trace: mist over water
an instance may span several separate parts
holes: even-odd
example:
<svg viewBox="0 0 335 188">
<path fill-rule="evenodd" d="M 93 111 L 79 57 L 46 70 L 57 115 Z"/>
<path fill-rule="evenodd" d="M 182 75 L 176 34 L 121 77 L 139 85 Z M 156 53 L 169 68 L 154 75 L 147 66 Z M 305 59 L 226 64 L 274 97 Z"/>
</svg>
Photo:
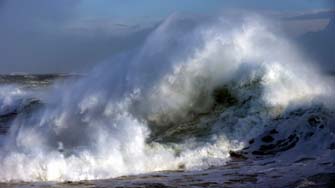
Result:
<svg viewBox="0 0 335 188">
<path fill-rule="evenodd" d="M 97 66 L 91 73 L 77 81 L 56 83 L 52 87 L 42 91 L 26 90 L 13 86 L 1 86 L 0 95 L 0 115 L 10 108 L 20 104 L 18 98 L 22 99 L 34 97 L 40 99 L 43 103 L 41 107 L 31 112 L 19 115 L 11 122 L 9 134 L 1 138 L 0 163 L 0 181 L 48 181 L 98 179 L 163 170 L 175 170 L 182 168 L 189 170 L 201 169 L 224 164 L 229 158 L 229 151 L 243 148 L 248 139 L 257 136 L 271 119 L 294 109 L 307 106 L 320 105 L 333 110 L 334 79 L 320 74 L 317 67 L 313 67 L 294 45 L 283 36 L 265 19 L 254 15 L 249 15 L 239 20 L 222 17 L 216 20 L 198 22 L 194 20 L 172 15 L 159 25 L 149 36 L 140 48 L 118 56 Z M 245 101 L 249 98 L 248 107 L 239 105 L 226 106 L 212 119 L 204 127 L 210 130 L 198 140 L 196 135 L 186 137 L 177 142 L 167 142 L 151 139 L 154 129 L 157 138 L 165 132 L 168 126 L 182 124 L 192 120 L 191 114 L 212 113 L 215 100 L 212 94 L 216 89 L 225 86 L 238 102 Z M 227 116 L 226 122 L 217 118 Z M 234 121 L 243 114 L 239 121 Z"/>
</svg>

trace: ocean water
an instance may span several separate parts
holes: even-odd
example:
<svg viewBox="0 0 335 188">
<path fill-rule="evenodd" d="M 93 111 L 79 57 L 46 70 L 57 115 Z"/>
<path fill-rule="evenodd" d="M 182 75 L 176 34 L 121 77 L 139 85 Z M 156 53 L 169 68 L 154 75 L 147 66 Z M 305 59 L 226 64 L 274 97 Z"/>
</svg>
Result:
<svg viewBox="0 0 335 188">
<path fill-rule="evenodd" d="M 83 76 L 59 75 L 0 75 L 0 182 L 35 182 L 52 181 L 56 182 L 105 179 L 161 171 L 174 171 L 197 172 L 224 166 L 235 158 L 251 159 L 274 163 L 278 166 L 296 164 L 299 160 L 314 161 L 307 171 L 334 173 L 335 155 L 334 76 L 323 73 L 292 43 L 265 19 L 257 16 L 249 16 L 237 21 L 223 18 L 201 24 L 173 15 L 160 24 L 150 35 L 139 49 L 126 52 L 101 63 L 94 70 Z M 245 171 L 253 171 L 253 167 L 241 168 Z M 283 174 L 292 172 L 293 168 L 288 168 Z"/>
</svg>

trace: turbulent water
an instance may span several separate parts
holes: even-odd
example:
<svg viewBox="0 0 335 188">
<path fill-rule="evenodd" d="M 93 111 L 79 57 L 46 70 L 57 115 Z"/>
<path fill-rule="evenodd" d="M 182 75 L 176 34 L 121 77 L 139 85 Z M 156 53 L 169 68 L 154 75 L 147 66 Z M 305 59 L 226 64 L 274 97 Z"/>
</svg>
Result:
<svg viewBox="0 0 335 188">
<path fill-rule="evenodd" d="M 316 172 L 334 172 L 335 132 L 334 77 L 321 73 L 300 51 L 265 20 L 256 16 L 250 16 L 240 20 L 231 20 L 224 18 L 204 23 L 200 23 L 173 15 L 168 18 L 153 31 L 139 49 L 126 52 L 99 65 L 90 73 L 84 76 L 76 77 L 60 75 L 12 75 L 0 76 L 0 181 L 55 181 L 103 179 L 127 175 L 169 170 L 200 170 L 223 165 L 233 157 L 244 158 L 265 158 L 290 164 L 303 159 L 316 160 L 329 166 L 312 166 Z"/>
</svg>

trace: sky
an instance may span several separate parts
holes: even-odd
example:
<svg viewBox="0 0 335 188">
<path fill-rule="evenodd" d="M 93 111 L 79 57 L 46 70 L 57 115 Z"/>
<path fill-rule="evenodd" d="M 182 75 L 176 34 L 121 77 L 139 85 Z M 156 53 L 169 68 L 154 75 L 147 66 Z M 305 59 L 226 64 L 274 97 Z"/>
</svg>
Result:
<svg viewBox="0 0 335 188">
<path fill-rule="evenodd" d="M 246 10 L 283 18 L 286 31 L 293 36 L 299 35 L 306 31 L 314 31 L 322 29 L 328 22 L 330 14 L 328 10 L 334 10 L 334 1 L 330 0 L 210 0 L 146 0 L 140 1 L 128 0 L 26 0 L 0 0 L 0 74 L 22 72 L 35 73 L 76 72 L 87 71 L 99 63 L 122 51 L 135 48 L 144 41 L 146 36 L 153 30 L 155 25 L 168 16 L 175 13 L 181 13 L 191 15 L 214 16 L 219 15 L 223 12 L 233 11 L 237 12 Z"/>
<path fill-rule="evenodd" d="M 88 12 L 94 12 L 94 15 L 104 16 L 109 15 L 126 18 L 149 16 L 159 16 L 157 17 L 166 16 L 175 11 L 195 12 L 202 13 L 208 13 L 226 8 L 236 8 L 259 9 L 267 9 L 281 11 L 304 11 L 309 9 L 313 10 L 320 9 L 327 9 L 331 3 L 331 0 L 271 0 L 273 1 L 265 0 L 195 0 L 171 0 L 167 1 L 151 0 L 140 1 L 124 0 L 97 0 L 99 1 L 84 0 L 80 7 Z"/>
</svg>

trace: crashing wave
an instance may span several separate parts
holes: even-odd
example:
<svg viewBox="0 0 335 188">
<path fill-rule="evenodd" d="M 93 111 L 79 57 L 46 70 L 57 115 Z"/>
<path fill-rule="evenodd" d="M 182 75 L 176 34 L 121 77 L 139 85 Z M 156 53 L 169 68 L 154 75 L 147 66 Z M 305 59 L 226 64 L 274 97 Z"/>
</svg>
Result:
<svg viewBox="0 0 335 188">
<path fill-rule="evenodd" d="M 174 15 L 165 20 L 147 39 L 142 48 L 98 66 L 92 73 L 76 82 L 56 84 L 53 89 L 46 89 L 36 96 L 44 104 L 27 113 L 20 113 L 11 119 L 9 132 L 3 137 L 0 153 L 0 181 L 56 181 L 98 179 L 156 171 L 178 169 L 195 170 L 225 164 L 234 153 L 230 152 L 241 150 L 244 157 L 278 155 L 284 158 L 292 155 L 289 151 L 293 151 L 296 155 L 305 154 L 304 145 L 308 143 L 327 158 L 332 150 L 326 150 L 334 139 L 334 116 L 334 102 L 331 97 L 334 93 L 334 78 L 324 76 L 304 58 L 294 46 L 282 36 L 272 29 L 266 21 L 258 17 L 249 17 L 239 22 L 220 19 L 211 24 L 196 24 Z M 18 95 L 9 95 L 5 92 L 1 96 L 1 108 L 7 101 L 11 101 Z M 193 27 L 182 27 L 190 23 Z M 313 142 L 309 139 L 314 133 Z M 312 115 L 318 118 L 309 119 Z"/>
</svg>

